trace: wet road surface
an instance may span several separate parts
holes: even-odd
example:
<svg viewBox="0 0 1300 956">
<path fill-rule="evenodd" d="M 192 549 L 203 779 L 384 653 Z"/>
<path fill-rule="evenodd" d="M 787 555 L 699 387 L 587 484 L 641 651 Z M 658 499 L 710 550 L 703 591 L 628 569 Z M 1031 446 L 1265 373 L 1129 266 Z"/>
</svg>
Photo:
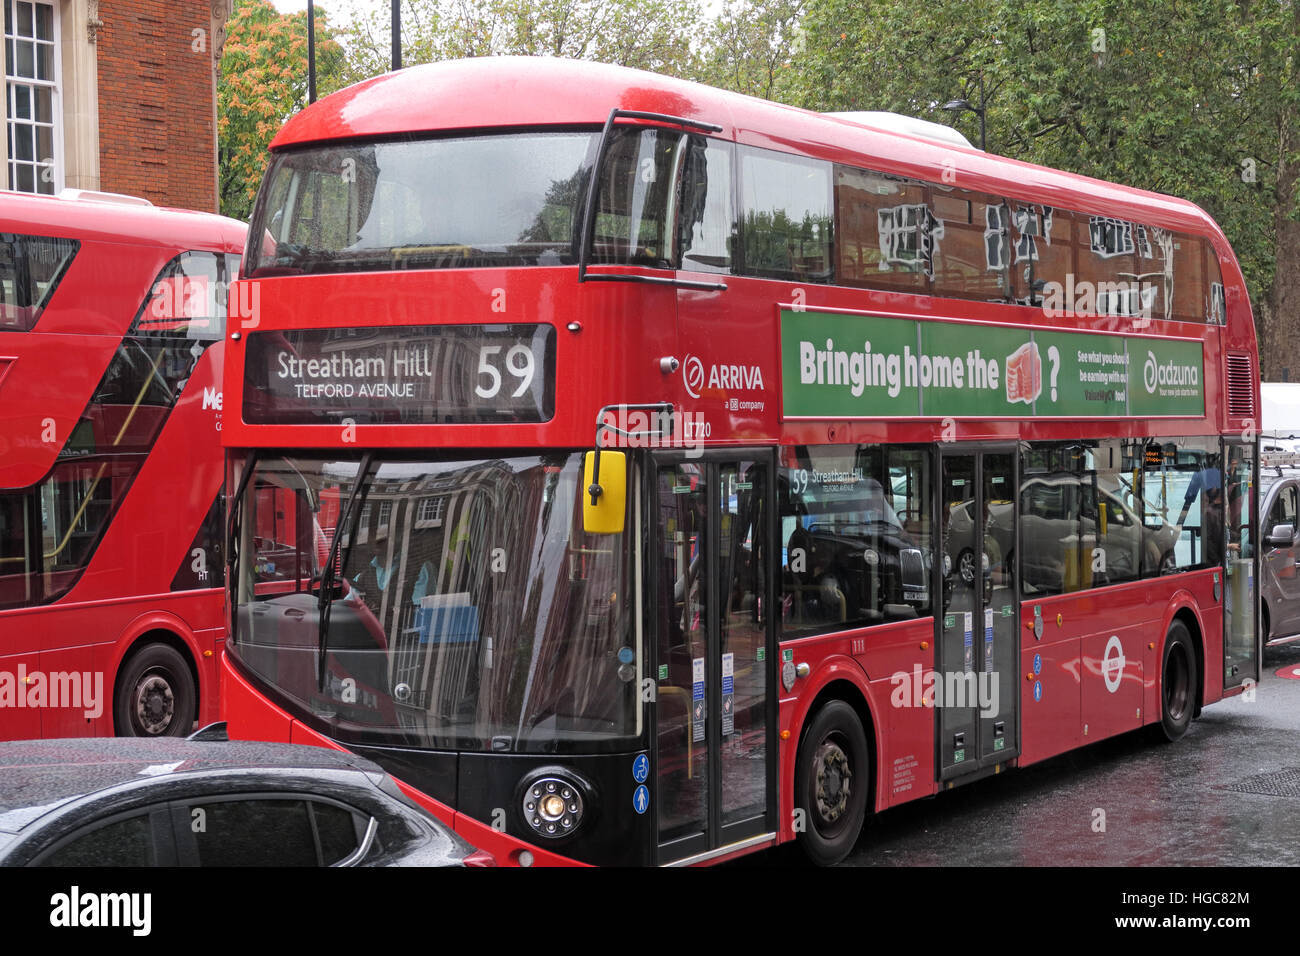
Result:
<svg viewBox="0 0 1300 956">
<path fill-rule="evenodd" d="M 1203 866 L 1207 865 L 1282 866 L 1300 864 L 1300 680 L 1279 678 L 1276 671 L 1300 665 L 1299 643 L 1266 651 L 1254 702 L 1236 698 L 1207 707 L 1182 739 L 1174 744 L 1154 742 L 1148 733 L 1133 733 L 885 812 L 869 821 L 854 851 L 840 866 Z"/>
</svg>

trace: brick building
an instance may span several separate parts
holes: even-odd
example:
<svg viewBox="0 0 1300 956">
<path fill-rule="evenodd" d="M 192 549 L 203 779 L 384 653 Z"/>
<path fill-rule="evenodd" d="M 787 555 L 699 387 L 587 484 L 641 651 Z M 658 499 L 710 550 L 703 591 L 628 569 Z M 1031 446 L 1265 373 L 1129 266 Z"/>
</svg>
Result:
<svg viewBox="0 0 1300 956">
<path fill-rule="evenodd" d="M 6 189 L 53 194 L 66 187 L 141 195 L 156 204 L 217 212 L 216 77 L 221 45 L 233 0 L 3 0 L 5 41 L 0 51 L 0 75 L 4 76 L 7 136 L 0 139 Z"/>
</svg>

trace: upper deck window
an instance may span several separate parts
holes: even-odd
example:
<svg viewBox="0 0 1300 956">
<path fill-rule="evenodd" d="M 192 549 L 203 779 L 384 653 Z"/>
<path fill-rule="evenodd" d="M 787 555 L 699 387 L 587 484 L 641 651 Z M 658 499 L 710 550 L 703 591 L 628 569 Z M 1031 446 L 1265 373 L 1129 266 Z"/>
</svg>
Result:
<svg viewBox="0 0 1300 956">
<path fill-rule="evenodd" d="M 213 342 L 223 337 L 228 308 L 227 293 L 238 269 L 238 259 L 233 256 L 194 251 L 187 251 L 177 256 L 164 267 L 151 288 L 149 297 L 134 320 L 131 330 L 132 335 Z"/>
<path fill-rule="evenodd" d="M 829 164 L 793 155 L 746 147 L 741 149 L 742 203 L 742 239 L 744 251 L 744 272 L 751 275 L 811 282 L 830 282 L 832 277 L 832 200 L 831 171 Z"/>
<path fill-rule="evenodd" d="M 669 219 L 681 167 L 687 154 L 686 138 L 677 131 L 658 128 L 621 128 L 613 130 L 601 171 L 592 241 L 592 262 L 668 267 L 674 257 L 671 241 L 672 231 Z"/>
<path fill-rule="evenodd" d="M 1044 308 L 1050 317 L 1085 315 L 1117 317 L 1140 328 L 1153 319 L 1222 324 L 1225 320 L 1225 299 L 1220 269 L 1212 246 L 1202 238 L 1117 218 L 969 191 L 944 184 L 909 179 L 835 164 L 836 283 L 849 286 Z M 745 255 L 752 272 L 752 256 L 747 245 Z"/>
<path fill-rule="evenodd" d="M 737 229 L 732 202 L 733 189 L 732 164 L 730 145 L 692 135 L 686 155 L 678 224 L 678 246 L 681 252 L 679 269 L 726 274 L 731 269 Z"/>
<path fill-rule="evenodd" d="M 276 155 L 269 170 L 252 226 L 262 243 L 249 246 L 248 275 L 263 275 L 413 269 L 576 264 L 576 235 L 589 167 L 600 135 L 593 132 L 530 132 L 526 133 L 314 147 Z"/>
<path fill-rule="evenodd" d="M 0 234 L 0 331 L 30 331 L 38 318 L 80 245 L 75 240 L 26 235 Z"/>
</svg>

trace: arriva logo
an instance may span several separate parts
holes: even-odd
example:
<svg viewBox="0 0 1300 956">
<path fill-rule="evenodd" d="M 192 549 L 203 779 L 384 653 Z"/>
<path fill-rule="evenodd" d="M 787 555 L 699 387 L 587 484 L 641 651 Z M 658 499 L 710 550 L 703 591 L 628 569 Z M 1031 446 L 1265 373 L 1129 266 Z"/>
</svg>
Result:
<svg viewBox="0 0 1300 956">
<path fill-rule="evenodd" d="M 689 395 L 693 398 L 699 398 L 701 389 L 704 383 L 704 371 L 701 359 L 689 354 L 683 364 L 682 370 L 684 385 Z"/>
<path fill-rule="evenodd" d="M 205 410 L 214 409 L 217 411 L 222 411 L 223 399 L 223 393 L 215 388 L 209 388 L 205 387 L 203 392 L 202 409 Z"/>
<path fill-rule="evenodd" d="M 1159 364 L 1153 352 L 1149 350 L 1143 373 L 1145 387 L 1148 393 L 1154 393 L 1158 385 L 1165 386 L 1199 386 L 1199 371 L 1195 366 L 1177 365 L 1171 360 L 1163 365 Z"/>
<path fill-rule="evenodd" d="M 711 389 L 730 390 L 757 390 L 761 391 L 765 388 L 760 367 L 755 365 L 748 366 L 712 364 L 709 368 L 707 387 Z M 688 394 L 694 398 L 699 398 L 701 389 L 705 384 L 705 375 L 703 363 L 699 357 L 688 354 L 682 368 L 683 381 Z"/>
</svg>

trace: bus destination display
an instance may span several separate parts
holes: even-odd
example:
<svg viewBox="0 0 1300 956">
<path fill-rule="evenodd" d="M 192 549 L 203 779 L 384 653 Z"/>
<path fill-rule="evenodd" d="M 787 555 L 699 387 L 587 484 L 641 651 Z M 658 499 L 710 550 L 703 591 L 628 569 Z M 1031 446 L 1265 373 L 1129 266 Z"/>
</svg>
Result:
<svg viewBox="0 0 1300 956">
<path fill-rule="evenodd" d="M 251 333 L 248 338 L 243 416 L 248 423 L 389 423 L 412 424 L 459 423 L 540 423 L 554 416 L 555 332 L 551 325 L 426 325 L 382 328 L 314 329 Z"/>
</svg>

